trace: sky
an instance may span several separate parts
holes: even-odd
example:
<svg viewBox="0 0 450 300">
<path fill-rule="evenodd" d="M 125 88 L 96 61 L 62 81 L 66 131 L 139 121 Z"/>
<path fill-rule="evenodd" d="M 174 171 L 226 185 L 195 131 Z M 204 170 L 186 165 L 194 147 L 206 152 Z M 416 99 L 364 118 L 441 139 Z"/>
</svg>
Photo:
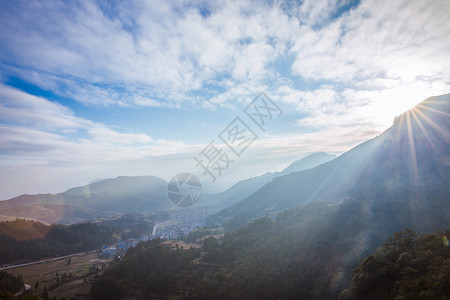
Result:
<svg viewBox="0 0 450 300">
<path fill-rule="evenodd" d="M 54 193 L 102 179 L 119 176 L 154 175 L 169 180 L 180 172 L 194 173 L 205 186 L 225 187 L 236 181 L 268 172 L 280 171 L 290 163 L 316 151 L 339 154 L 385 131 L 397 116 L 428 97 L 448 93 L 450 89 L 450 0 L 345 1 L 318 0 L 292 1 L 43 1 L 0 1 L 0 199 L 6 199 L 26 193 Z"/>
</svg>

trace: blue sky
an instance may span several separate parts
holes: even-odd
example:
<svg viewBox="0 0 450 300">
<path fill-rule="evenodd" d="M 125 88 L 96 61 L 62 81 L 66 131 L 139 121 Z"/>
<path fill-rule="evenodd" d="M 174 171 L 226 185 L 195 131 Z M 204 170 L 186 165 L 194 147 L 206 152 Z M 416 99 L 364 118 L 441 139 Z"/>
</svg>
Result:
<svg viewBox="0 0 450 300">
<path fill-rule="evenodd" d="M 244 178 L 282 169 L 291 162 L 315 151 L 339 154 L 387 129 L 396 116 L 428 97 L 449 92 L 450 74 L 448 63 L 450 59 L 450 1 L 439 1 L 350 1 L 308 0 L 300 1 L 119 1 L 0 1 L 0 200 L 26 193 L 61 192 L 70 187 L 86 184 L 95 179 L 129 175 L 156 175 L 168 180 L 178 172 L 193 172 L 205 183 L 209 180 L 192 160 L 212 141 L 224 151 L 230 150 L 217 136 L 236 116 L 252 125 L 243 110 L 262 91 L 284 112 L 281 116 L 271 119 L 264 132 L 254 128 L 258 138 L 221 174 L 216 183 L 223 186 Z"/>
</svg>

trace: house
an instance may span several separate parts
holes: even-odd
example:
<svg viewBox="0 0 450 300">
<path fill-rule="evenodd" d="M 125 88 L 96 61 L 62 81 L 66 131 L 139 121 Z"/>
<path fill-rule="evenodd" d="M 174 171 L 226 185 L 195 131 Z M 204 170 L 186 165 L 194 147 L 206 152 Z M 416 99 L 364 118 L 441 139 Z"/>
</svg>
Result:
<svg viewBox="0 0 450 300">
<path fill-rule="evenodd" d="M 117 248 L 113 246 L 107 247 L 109 246 L 105 246 L 102 250 L 102 256 L 105 257 L 111 257 L 116 255 L 117 253 Z"/>
</svg>

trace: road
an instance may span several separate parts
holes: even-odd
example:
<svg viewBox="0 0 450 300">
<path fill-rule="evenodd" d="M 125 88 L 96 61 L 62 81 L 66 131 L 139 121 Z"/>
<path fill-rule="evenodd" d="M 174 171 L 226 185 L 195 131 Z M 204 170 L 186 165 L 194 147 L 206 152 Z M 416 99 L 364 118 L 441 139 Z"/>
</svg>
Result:
<svg viewBox="0 0 450 300">
<path fill-rule="evenodd" d="M 15 265 L 0 268 L 0 271 L 16 268 L 26 266 L 32 265 L 45 263 L 67 258 L 75 256 L 84 255 L 90 253 L 94 253 L 98 251 L 94 250 L 93 251 L 78 253 L 64 256 L 53 258 L 28 263 Z"/>
<path fill-rule="evenodd" d="M 31 289 L 31 285 L 25 284 L 24 283 L 24 288 L 18 293 L 13 296 L 18 297 L 26 291 L 30 290 Z"/>
<path fill-rule="evenodd" d="M 162 222 L 155 225 L 154 226 L 152 234 L 152 236 L 155 236 L 156 235 L 157 227 L 165 224 L 171 224 L 169 223 L 173 221 L 170 220 L 168 221 Z"/>
</svg>

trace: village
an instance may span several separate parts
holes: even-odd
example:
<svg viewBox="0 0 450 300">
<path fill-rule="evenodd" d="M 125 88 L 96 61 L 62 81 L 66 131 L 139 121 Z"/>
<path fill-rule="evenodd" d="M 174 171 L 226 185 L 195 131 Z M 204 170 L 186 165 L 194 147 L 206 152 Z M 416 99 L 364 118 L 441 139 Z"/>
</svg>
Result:
<svg viewBox="0 0 450 300">
<path fill-rule="evenodd" d="M 101 250 L 101 257 L 106 258 L 116 257 L 116 255 L 120 257 L 126 253 L 128 249 L 134 247 L 141 242 L 145 242 L 152 239 L 173 240 L 179 240 L 181 239 L 195 228 L 205 225 L 205 219 L 203 213 L 191 214 L 181 213 L 181 211 L 173 211 L 168 216 L 168 220 L 160 223 L 155 224 L 152 233 L 144 234 L 139 237 L 133 238 L 129 238 L 123 241 L 119 241 L 114 245 L 105 245 Z"/>
</svg>

